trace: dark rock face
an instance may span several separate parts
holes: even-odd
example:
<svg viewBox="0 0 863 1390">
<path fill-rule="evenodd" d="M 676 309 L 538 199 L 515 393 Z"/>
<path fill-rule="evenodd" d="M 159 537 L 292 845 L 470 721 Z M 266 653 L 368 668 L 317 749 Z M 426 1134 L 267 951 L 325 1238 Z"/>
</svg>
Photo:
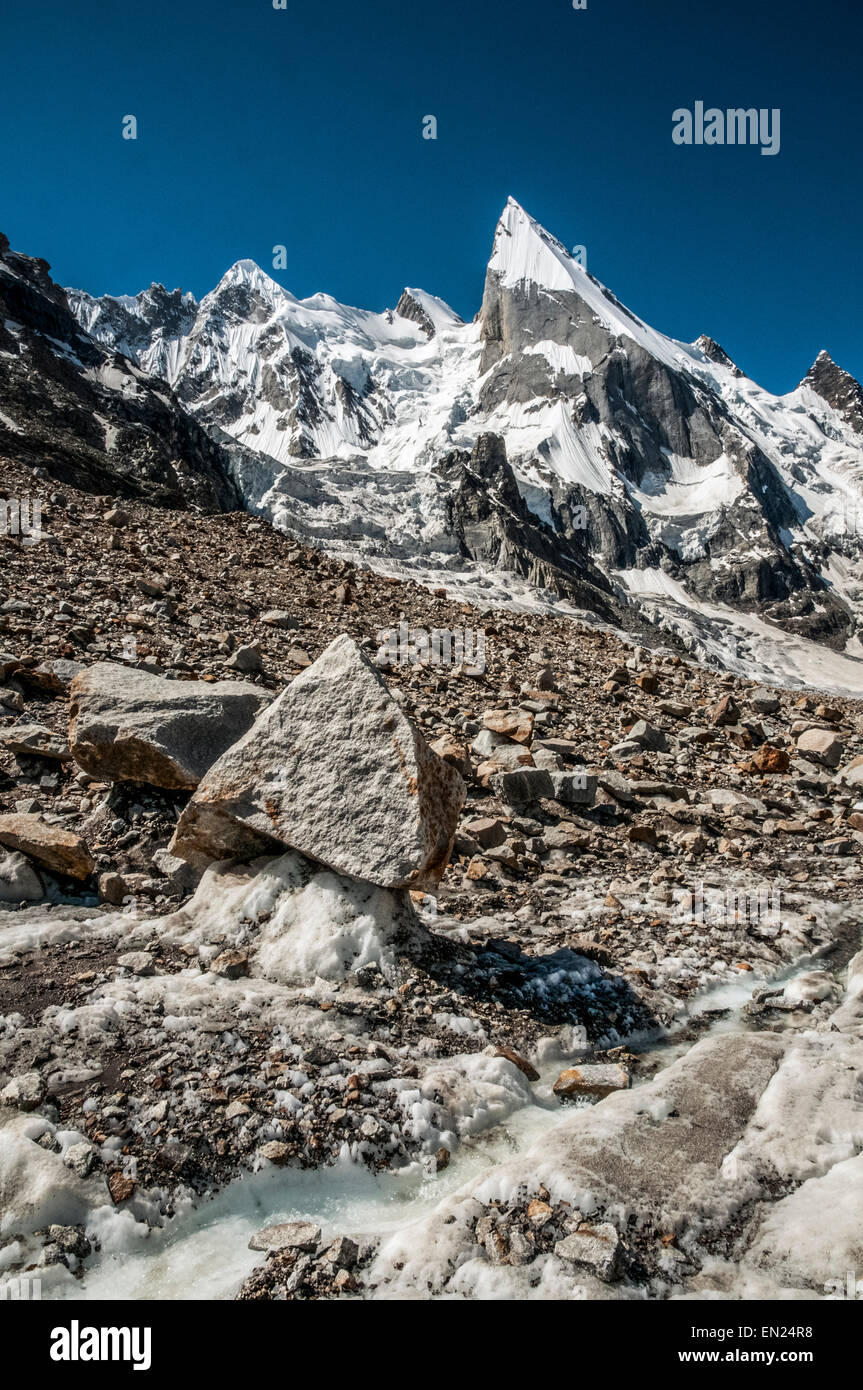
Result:
<svg viewBox="0 0 863 1390">
<path fill-rule="evenodd" d="M 795 501 L 770 458 L 743 431 L 720 395 L 687 371 L 674 368 L 631 338 L 620 337 L 598 320 L 591 306 L 574 290 L 546 288 L 529 280 L 506 285 L 490 266 L 487 275 L 481 315 L 483 383 L 479 401 L 482 411 L 561 400 L 576 432 L 591 427 L 601 429 L 610 473 L 624 480 L 624 489 L 604 493 L 564 481 L 543 458 L 541 445 L 534 466 L 550 490 L 556 530 L 550 549 L 564 566 L 567 547 L 575 543 L 588 563 L 590 553 L 608 569 L 661 567 L 699 599 L 766 614 L 779 625 L 839 648 L 846 642 L 853 619 L 844 603 L 823 581 L 816 558 L 786 539 L 801 520 Z M 672 477 L 672 456 L 693 461 L 697 473 L 726 458 L 740 481 L 739 493 L 715 512 L 708 528 L 698 507 L 674 517 L 674 526 L 652 515 L 627 486 L 649 495 L 660 494 Z M 825 356 L 817 375 L 826 399 L 828 391 L 854 413 L 857 399 L 847 377 Z M 702 337 L 697 345 L 711 362 L 722 364 L 739 377 L 743 375 L 714 340 Z M 560 359 L 579 363 L 580 373 L 556 369 L 535 347 L 542 342 L 561 348 Z M 699 528 L 697 543 L 681 547 L 680 535 Z M 586 513 L 590 519 L 580 538 L 573 519 Z M 623 307 L 604 291 L 619 312 Z"/>
<path fill-rule="evenodd" d="M 701 334 L 694 345 L 701 350 L 710 361 L 726 367 L 737 377 L 742 377 L 744 374 L 720 345 L 708 335 Z"/>
<path fill-rule="evenodd" d="M 6 322 L 0 347 L 6 353 L 0 386 L 0 452 L 8 458 L 42 469 L 50 478 L 91 491 L 145 499 L 160 505 L 211 511 L 235 509 L 241 503 L 228 474 L 228 455 L 183 411 L 164 383 L 141 372 L 116 350 L 103 348 L 84 332 L 69 307 L 66 292 L 51 280 L 48 263 L 11 252 L 4 237 L 0 243 L 0 319 Z"/>
<path fill-rule="evenodd" d="M 69 306 L 87 332 L 97 341 L 120 352 L 136 363 L 140 353 L 150 346 L 155 335 L 167 346 L 170 340 L 187 335 L 193 326 L 198 304 L 191 294 L 183 294 L 181 289 L 168 290 L 161 284 L 155 283 L 137 297 L 137 309 L 134 313 L 121 301 L 111 296 L 95 300 L 83 291 L 67 290 Z"/>
<path fill-rule="evenodd" d="M 503 439 L 493 434 L 481 435 L 472 452 L 453 451 L 440 462 L 437 472 L 453 486 L 448 503 L 449 521 L 465 555 L 500 569 L 515 572 L 539 588 L 547 589 L 611 620 L 613 608 L 612 586 L 594 564 L 587 549 L 586 533 L 573 531 L 571 536 L 563 539 L 531 513 L 520 492 L 507 458 Z"/>
<path fill-rule="evenodd" d="M 837 365 L 826 351 L 821 351 L 801 384 L 809 387 L 825 400 L 857 433 L 863 435 L 863 389 L 856 379 Z"/>
<path fill-rule="evenodd" d="M 395 309 L 396 315 L 416 323 L 420 326 L 430 339 L 434 337 L 436 331 L 433 323 L 422 307 L 406 288 L 400 297 Z"/>
</svg>

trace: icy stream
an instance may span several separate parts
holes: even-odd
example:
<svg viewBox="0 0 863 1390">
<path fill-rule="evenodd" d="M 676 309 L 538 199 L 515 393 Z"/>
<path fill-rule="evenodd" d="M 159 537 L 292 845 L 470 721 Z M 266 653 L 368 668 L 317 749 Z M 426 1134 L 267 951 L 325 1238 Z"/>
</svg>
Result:
<svg viewBox="0 0 863 1390">
<path fill-rule="evenodd" d="M 346 1234 L 361 1238 L 386 1235 L 406 1229 L 429 1214 L 445 1197 L 528 1149 L 559 1125 L 573 1122 L 573 1107 L 558 1103 L 551 1088 L 563 1064 L 559 1060 L 544 1067 L 532 1090 L 534 1098 L 494 1127 L 463 1142 L 446 1170 L 432 1176 L 420 1162 L 395 1172 L 376 1175 L 347 1159 L 327 1168 L 306 1171 L 269 1168 L 234 1182 L 212 1199 L 177 1215 L 169 1225 L 131 1243 L 120 1230 L 104 1230 L 103 1255 L 86 1271 L 82 1281 L 68 1279 L 46 1293 L 45 1297 L 137 1300 L 232 1299 L 246 1275 L 264 1258 L 247 1248 L 250 1237 L 264 1226 L 285 1221 L 309 1220 L 321 1226 L 324 1237 Z M 709 1031 L 740 1031 L 753 1026 L 742 1011 L 756 989 L 766 986 L 763 976 L 712 989 L 693 1000 L 683 1024 L 690 1023 L 706 1012 L 729 1011 L 709 1024 Z M 693 1042 L 672 1036 L 644 1042 L 638 1050 L 664 1068 L 681 1056 Z M 808 956 L 781 972 L 769 983 L 779 985 L 820 963 Z"/>
</svg>

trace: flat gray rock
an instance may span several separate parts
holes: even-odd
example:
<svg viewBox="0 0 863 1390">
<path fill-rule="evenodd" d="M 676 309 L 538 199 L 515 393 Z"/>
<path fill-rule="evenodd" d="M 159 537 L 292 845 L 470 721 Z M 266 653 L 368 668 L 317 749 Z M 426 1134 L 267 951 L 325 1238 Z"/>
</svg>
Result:
<svg viewBox="0 0 863 1390">
<path fill-rule="evenodd" d="M 208 682 L 171 680 L 113 663 L 98 663 L 74 678 L 71 688 L 69 741 L 73 758 L 85 771 L 103 781 L 143 783 L 170 789 L 195 789 L 209 767 L 247 731 L 271 697 L 245 681 Z"/>
<path fill-rule="evenodd" d="M 274 1224 L 261 1229 L 251 1237 L 248 1248 L 255 1251 L 274 1251 L 289 1249 L 314 1252 L 321 1240 L 321 1228 L 309 1222 L 300 1222 Z"/>
</svg>

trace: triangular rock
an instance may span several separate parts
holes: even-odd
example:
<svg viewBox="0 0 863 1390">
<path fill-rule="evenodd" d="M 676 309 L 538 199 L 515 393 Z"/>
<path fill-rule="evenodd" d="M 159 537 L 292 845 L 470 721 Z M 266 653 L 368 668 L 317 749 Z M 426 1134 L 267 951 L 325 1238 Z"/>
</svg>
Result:
<svg viewBox="0 0 863 1390">
<path fill-rule="evenodd" d="M 378 673 L 349 636 L 337 638 L 314 664 L 302 672 L 246 733 L 210 769 L 180 819 L 169 851 L 184 858 L 243 859 L 271 851 L 274 844 L 292 847 L 338 872 L 388 888 L 435 886 L 446 866 L 466 789 L 459 774 L 433 752 L 401 710 Z"/>
</svg>

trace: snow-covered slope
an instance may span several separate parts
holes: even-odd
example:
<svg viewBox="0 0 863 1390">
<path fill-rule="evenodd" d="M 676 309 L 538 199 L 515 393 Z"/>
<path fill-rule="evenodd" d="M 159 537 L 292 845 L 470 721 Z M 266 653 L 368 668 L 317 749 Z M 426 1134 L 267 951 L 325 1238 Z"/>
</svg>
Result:
<svg viewBox="0 0 863 1390">
<path fill-rule="evenodd" d="M 236 440 L 234 474 L 248 504 L 284 528 L 385 564 L 468 578 L 480 570 L 516 573 L 533 588 L 603 613 L 609 594 L 625 616 L 633 607 L 707 656 L 730 660 L 727 634 L 692 633 L 693 609 L 710 629 L 718 610 L 772 632 L 846 651 L 852 673 L 858 660 L 857 631 L 863 585 L 863 390 L 822 352 L 802 384 L 776 397 L 751 382 L 709 336 L 688 344 L 666 337 L 633 314 L 511 198 L 497 224 L 479 315 L 466 324 L 443 301 L 419 289 L 404 290 L 394 309 L 378 313 L 351 308 L 322 293 L 299 301 L 250 261 L 239 261 L 201 302 L 157 285 L 135 297 L 95 299 L 73 290 L 69 299 L 85 330 L 169 382 L 186 408 L 218 438 Z M 488 434 L 501 437 L 506 452 L 480 444 Z"/>
</svg>

